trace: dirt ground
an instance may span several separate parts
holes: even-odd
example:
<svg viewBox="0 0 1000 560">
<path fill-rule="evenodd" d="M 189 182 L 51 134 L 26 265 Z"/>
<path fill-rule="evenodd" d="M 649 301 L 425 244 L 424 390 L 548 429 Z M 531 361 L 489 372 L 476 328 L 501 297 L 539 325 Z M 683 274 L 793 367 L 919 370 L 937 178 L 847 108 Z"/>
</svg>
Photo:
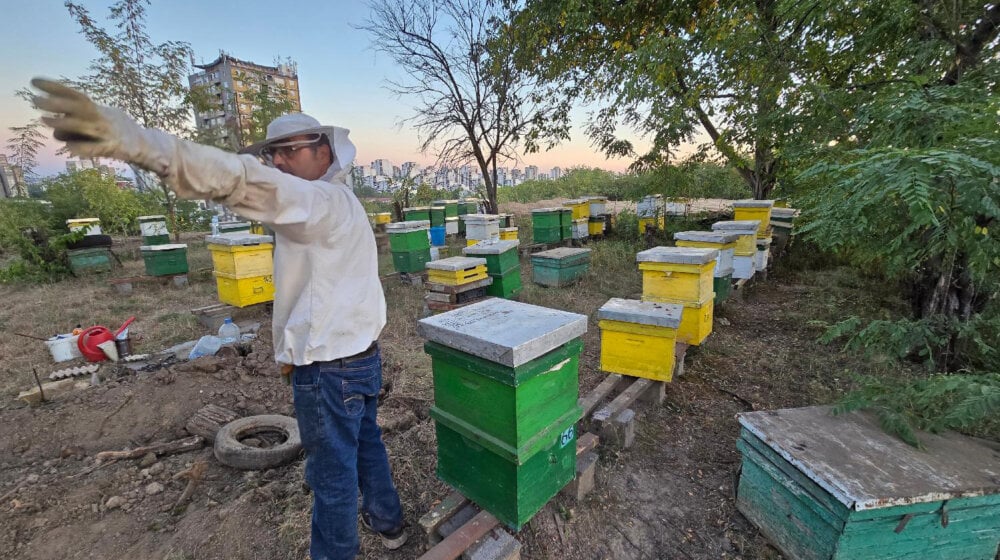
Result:
<svg viewBox="0 0 1000 560">
<path fill-rule="evenodd" d="M 268 471 L 241 472 L 218 464 L 209 448 L 156 458 L 98 463 L 94 454 L 187 437 L 184 426 L 191 415 L 205 404 L 218 404 L 244 415 L 267 413 L 292 414 L 291 390 L 279 380 L 272 358 L 267 315 L 254 317 L 264 325 L 247 356 L 179 362 L 144 372 L 104 367 L 101 384 L 32 408 L 13 399 L 18 390 L 30 387 L 32 366 L 41 374 L 55 370 L 42 343 L 11 335 L 13 331 L 46 336 L 57 326 L 80 323 L 117 324 L 132 313 L 139 316 L 134 332 L 143 336 L 137 351 L 152 351 L 206 334 L 187 310 L 214 302 L 214 283 L 205 270 L 211 263 L 198 236 L 190 238 L 191 285 L 185 288 L 147 284 L 128 297 L 116 296 L 101 278 L 72 279 L 50 286 L 0 287 L 6 305 L 0 312 L 0 424 L 0 557 L 31 560 L 99 558 L 200 559 L 300 559 L 307 556 L 310 498 L 302 483 L 302 460 Z M 834 400 L 850 384 L 848 370 L 870 373 L 892 367 L 841 353 L 838 347 L 817 344 L 818 321 L 831 321 L 853 311 L 885 307 L 888 295 L 848 269 L 825 266 L 806 251 L 779 259 L 771 275 L 716 311 L 715 331 L 705 345 L 688 353 L 686 373 L 669 385 L 664 406 L 637 405 L 637 445 L 621 453 L 601 449 L 596 489 L 582 504 L 557 496 L 518 534 L 524 559 L 656 559 L 781 558 L 735 509 L 733 487 L 738 467 L 736 414 L 743 411 L 806 405 Z M 423 288 L 386 281 L 389 322 L 382 336 L 385 382 L 380 417 L 407 520 L 411 525 L 450 490 L 435 478 L 435 433 L 427 412 L 432 401 L 430 363 L 414 326 L 423 309 Z M 581 394 L 601 381 L 596 311 L 609 297 L 639 297 L 641 278 L 634 265 L 635 246 L 613 240 L 593 242 L 594 264 L 586 280 L 560 291 L 531 285 L 529 262 L 521 262 L 525 289 L 521 301 L 587 314 L 591 318 L 580 369 Z M 372 536 L 362 531 L 362 558 L 415 558 L 423 552 L 423 539 L 414 525 L 409 545 L 387 554 Z M 200 461 L 208 470 L 188 503 L 175 506 L 188 481 L 176 476 Z M 125 259 L 121 276 L 141 270 L 141 262 Z"/>
</svg>

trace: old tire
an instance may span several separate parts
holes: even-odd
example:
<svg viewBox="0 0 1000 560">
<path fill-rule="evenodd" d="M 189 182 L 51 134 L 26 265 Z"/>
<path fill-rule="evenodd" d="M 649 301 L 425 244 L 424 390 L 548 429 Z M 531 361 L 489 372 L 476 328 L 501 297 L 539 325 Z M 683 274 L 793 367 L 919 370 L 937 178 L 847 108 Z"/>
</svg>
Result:
<svg viewBox="0 0 1000 560">
<path fill-rule="evenodd" d="M 293 461 L 301 453 L 301 442 L 296 418 L 280 415 L 259 415 L 237 419 L 223 426 L 217 433 L 214 445 L 214 455 L 221 464 L 242 470 L 260 470 L 278 467 Z M 263 432 L 277 432 L 285 434 L 285 441 L 270 448 L 263 449 L 243 444 L 240 440 L 251 435 Z"/>
</svg>

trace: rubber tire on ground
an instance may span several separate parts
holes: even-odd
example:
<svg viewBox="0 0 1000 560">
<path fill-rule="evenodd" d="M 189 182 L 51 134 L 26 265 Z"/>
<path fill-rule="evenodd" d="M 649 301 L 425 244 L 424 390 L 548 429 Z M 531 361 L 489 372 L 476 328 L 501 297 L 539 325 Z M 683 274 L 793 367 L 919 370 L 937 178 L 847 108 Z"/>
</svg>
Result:
<svg viewBox="0 0 1000 560">
<path fill-rule="evenodd" d="M 78 241 L 67 245 L 67 249 L 71 250 L 102 247 L 112 247 L 112 240 L 110 236 L 102 234 L 100 235 L 91 235 L 85 236 Z"/>
<path fill-rule="evenodd" d="M 225 425 L 218 431 L 214 445 L 214 455 L 221 464 L 242 470 L 262 470 L 282 466 L 296 459 L 301 451 L 301 441 L 296 418 L 280 415 L 259 415 L 240 418 Z M 265 449 L 245 445 L 239 440 L 258 432 L 280 432 L 286 435 L 286 441 L 273 447 Z"/>
</svg>

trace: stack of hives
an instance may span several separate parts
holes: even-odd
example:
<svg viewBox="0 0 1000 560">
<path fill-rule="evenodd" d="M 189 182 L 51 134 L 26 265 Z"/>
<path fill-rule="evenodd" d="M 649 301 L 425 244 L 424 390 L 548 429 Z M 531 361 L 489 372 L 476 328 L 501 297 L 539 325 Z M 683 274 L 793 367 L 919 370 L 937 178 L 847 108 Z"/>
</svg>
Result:
<svg viewBox="0 0 1000 560">
<path fill-rule="evenodd" d="M 638 203 L 637 206 L 638 226 L 640 235 L 645 234 L 647 229 L 660 230 L 665 229 L 664 203 L 662 195 L 656 194 L 644 196 Z"/>
<path fill-rule="evenodd" d="M 465 215 L 460 212 L 460 205 L 464 211 L 466 207 L 465 203 L 457 200 L 440 200 L 432 201 L 430 209 L 431 213 L 431 227 L 444 226 L 446 235 L 458 235 L 460 231 L 459 225 L 460 221 L 460 214 Z M 441 214 L 440 219 L 440 224 L 435 223 L 435 214 L 438 210 Z"/>
<path fill-rule="evenodd" d="M 519 243 L 515 240 L 502 240 L 494 243 L 482 242 L 467 247 L 462 251 L 468 256 L 485 259 L 488 275 L 492 279 L 492 283 L 486 287 L 486 295 L 510 299 L 520 293 L 522 289 L 520 262 L 517 249 Z"/>
<path fill-rule="evenodd" d="M 499 232 L 500 240 L 510 241 L 518 239 L 518 229 L 515 225 L 514 218 L 514 214 L 506 213 L 498 214 L 499 222 Z"/>
<path fill-rule="evenodd" d="M 571 210 L 572 231 L 571 238 L 577 240 L 582 240 L 589 237 L 590 204 L 588 200 L 580 199 L 565 201 L 563 206 Z"/>
<path fill-rule="evenodd" d="M 465 222 L 462 217 L 469 214 L 475 214 L 479 213 L 479 200 L 474 198 L 465 198 L 458 201 L 458 234 L 464 236 L 466 233 Z"/>
<path fill-rule="evenodd" d="M 427 291 L 425 299 L 428 309 L 435 312 L 448 311 L 474 303 L 486 297 L 486 288 L 492 284 L 493 280 L 487 273 L 486 259 L 465 256 L 461 257 L 456 256 L 433 261 L 427 263 Z"/>
<path fill-rule="evenodd" d="M 578 281 L 588 272 L 592 250 L 584 248 L 577 248 L 561 247 L 536 253 L 531 256 L 532 268 L 532 279 L 534 283 L 549 287 L 562 287 L 570 285 Z"/>
<path fill-rule="evenodd" d="M 242 307 L 263 302 L 273 301 L 274 295 L 273 272 L 273 237 L 247 233 L 230 233 L 211 236 L 205 238 L 213 260 L 214 275 L 216 279 L 218 295 L 221 302 L 238 307 Z"/>
<path fill-rule="evenodd" d="M 392 219 L 392 216 L 390 212 L 380 212 L 376 213 L 368 213 L 369 220 L 373 228 L 373 230 L 380 233 L 385 231 L 385 225 L 391 223 Z"/>
<path fill-rule="evenodd" d="M 70 232 L 83 232 L 84 238 L 66 248 L 71 270 L 77 275 L 95 272 L 105 272 L 110 271 L 112 257 L 110 249 L 112 244 L 110 237 L 103 235 L 98 218 L 66 219 L 67 226 Z"/>
<path fill-rule="evenodd" d="M 771 214 L 774 202 L 773 200 L 742 200 L 733 202 L 734 210 L 734 221 L 755 220 L 759 221 L 755 242 L 756 248 L 754 261 L 755 271 L 763 271 L 767 269 L 770 253 L 770 248 L 772 241 Z"/>
<path fill-rule="evenodd" d="M 563 212 L 561 208 L 541 208 L 532 210 L 532 220 L 533 242 L 537 244 L 559 243 L 564 237 L 561 225 Z M 569 232 L 571 237 L 572 233 L 571 216 L 571 211 L 566 213 L 568 215 L 567 219 L 570 223 Z"/>
<path fill-rule="evenodd" d="M 446 245 L 446 238 L 447 234 L 446 219 L 447 212 L 446 201 L 433 201 L 429 209 L 429 217 L 430 227 L 429 229 L 431 245 L 438 247 Z"/>
<path fill-rule="evenodd" d="M 419 274 L 423 273 L 426 263 L 431 260 L 431 255 L 429 235 L 430 221 L 406 221 L 395 223 L 387 224 L 386 228 L 389 235 L 389 241 L 393 264 L 396 271 L 405 274 Z"/>
<path fill-rule="evenodd" d="M 591 237 L 602 236 L 606 233 L 608 220 L 607 209 L 607 198 L 602 196 L 591 196 L 585 198 L 589 206 L 588 232 Z"/>
<path fill-rule="evenodd" d="M 698 346 L 712 331 L 714 310 L 713 271 L 718 254 L 717 250 L 711 249 L 661 246 L 637 253 L 637 262 L 643 274 L 643 285 L 642 300 L 649 302 L 680 304 L 683 308 L 677 332 L 677 342 Z"/>
<path fill-rule="evenodd" d="M 771 211 L 771 222 L 774 240 L 775 250 L 778 253 L 783 252 L 786 247 L 790 244 L 795 218 L 799 217 L 799 210 L 791 208 L 775 207 Z"/>
<path fill-rule="evenodd" d="M 517 531 L 574 477 L 576 462 L 576 423 L 580 416 L 578 374 L 582 341 L 587 325 L 586 316 L 494 298 L 419 321 L 418 332 L 428 340 L 424 349 L 431 356 L 434 385 L 434 404 L 430 412 L 437 428 L 437 476 L 510 527 Z"/>
<path fill-rule="evenodd" d="M 499 216 L 494 214 L 467 214 L 461 218 L 465 224 L 465 232 L 467 245 L 472 245 L 481 241 L 498 241 L 500 238 L 500 233 Z"/>
<path fill-rule="evenodd" d="M 423 206 L 421 207 L 408 207 L 403 209 L 404 221 L 415 221 L 420 222 L 425 221 L 430 223 L 431 217 L 431 206 Z"/>
<path fill-rule="evenodd" d="M 138 217 L 142 240 L 140 251 L 144 261 L 146 273 L 151 276 L 165 276 L 185 274 L 188 272 L 187 251 L 187 244 L 170 244 L 165 215 L 139 216 Z"/>
<path fill-rule="evenodd" d="M 713 271 L 713 289 L 715 294 L 714 303 L 719 304 L 726 300 L 730 295 L 734 269 L 733 262 L 736 245 L 739 235 L 718 231 L 707 232 L 703 231 L 686 231 L 674 234 L 676 246 L 681 247 L 712 249 L 718 250 L 718 254 Z"/>
</svg>

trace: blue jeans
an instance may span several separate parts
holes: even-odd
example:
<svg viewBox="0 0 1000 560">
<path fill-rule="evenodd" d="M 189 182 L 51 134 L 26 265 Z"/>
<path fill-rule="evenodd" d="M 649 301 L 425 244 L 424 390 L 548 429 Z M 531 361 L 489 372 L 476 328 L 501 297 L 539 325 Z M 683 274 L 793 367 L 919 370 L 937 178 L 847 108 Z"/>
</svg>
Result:
<svg viewBox="0 0 1000 560">
<path fill-rule="evenodd" d="M 383 532 L 398 528 L 402 523 L 402 512 L 398 494 L 393 484 L 386 450 L 381 438 L 381 431 L 376 422 L 377 397 L 381 384 L 382 372 L 380 350 L 372 355 L 354 360 L 320 362 L 305 366 L 296 366 L 293 375 L 294 405 L 303 446 L 307 453 L 305 476 L 314 496 L 313 505 L 310 553 L 313 560 L 354 559 L 359 549 L 357 530 L 357 504 L 359 488 L 362 496 L 362 510 L 375 530 Z"/>
</svg>

